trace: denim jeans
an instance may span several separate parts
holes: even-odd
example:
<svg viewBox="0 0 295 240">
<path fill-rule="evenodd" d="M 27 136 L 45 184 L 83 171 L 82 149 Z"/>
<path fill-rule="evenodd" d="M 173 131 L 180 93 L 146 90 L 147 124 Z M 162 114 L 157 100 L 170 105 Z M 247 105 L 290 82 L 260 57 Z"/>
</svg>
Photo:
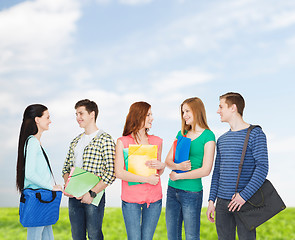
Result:
<svg viewBox="0 0 295 240">
<path fill-rule="evenodd" d="M 216 207 L 216 226 L 218 237 L 219 240 L 235 240 L 236 238 L 236 227 L 238 234 L 239 240 L 255 240 L 256 238 L 256 230 L 249 231 L 245 228 L 243 224 L 239 218 L 236 212 L 229 212 L 228 209 L 228 205 L 230 201 L 231 200 L 226 200 L 218 198 L 217 200 Z"/>
<path fill-rule="evenodd" d="M 142 204 L 132 203 L 122 201 L 122 211 L 126 229 L 128 240 L 152 240 L 161 212 L 162 206 L 162 200 L 152 203 L 147 208 L 147 203 Z"/>
<path fill-rule="evenodd" d="M 105 194 L 104 194 L 98 206 L 91 204 L 87 204 L 83 203 L 75 198 L 69 198 L 69 217 L 70 219 L 72 236 L 73 240 L 86 240 L 86 229 L 88 233 L 88 240 L 102 240 L 104 239 L 102 231 L 102 223 L 104 214 L 105 202 Z"/>
<path fill-rule="evenodd" d="M 54 238 L 53 234 L 52 225 L 47 225 L 49 226 L 33 227 L 28 227 L 27 230 L 27 240 L 53 240 Z"/>
<path fill-rule="evenodd" d="M 186 240 L 195 240 L 200 239 L 200 218 L 203 196 L 203 191 L 198 192 L 194 192 L 186 191 L 178 189 L 168 186 L 167 192 L 166 211 L 166 221 L 168 240 L 182 240 L 182 224 L 184 221 L 184 225 Z"/>
</svg>

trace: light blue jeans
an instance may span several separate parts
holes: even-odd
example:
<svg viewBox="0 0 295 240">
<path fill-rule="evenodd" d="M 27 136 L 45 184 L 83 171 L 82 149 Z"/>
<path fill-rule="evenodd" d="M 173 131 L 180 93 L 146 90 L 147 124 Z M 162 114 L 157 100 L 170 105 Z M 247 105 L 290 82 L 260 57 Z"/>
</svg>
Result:
<svg viewBox="0 0 295 240">
<path fill-rule="evenodd" d="M 166 221 L 168 240 L 182 240 L 182 224 L 184 221 L 184 225 L 186 240 L 196 240 L 200 239 L 200 218 L 202 205 L 203 195 L 203 191 L 198 192 L 194 192 L 186 191 L 178 189 L 168 186 L 167 192 L 166 211 Z"/>
<path fill-rule="evenodd" d="M 49 226 L 33 227 L 28 227 L 27 230 L 27 240 L 53 240 L 54 238 L 53 234 L 52 225 L 47 225 Z"/>
<path fill-rule="evenodd" d="M 129 202 L 122 201 L 122 211 L 126 229 L 128 240 L 152 240 L 161 212 L 162 206 L 162 200 L 152 203 L 147 208 L 147 204 L 127 203 Z"/>
</svg>

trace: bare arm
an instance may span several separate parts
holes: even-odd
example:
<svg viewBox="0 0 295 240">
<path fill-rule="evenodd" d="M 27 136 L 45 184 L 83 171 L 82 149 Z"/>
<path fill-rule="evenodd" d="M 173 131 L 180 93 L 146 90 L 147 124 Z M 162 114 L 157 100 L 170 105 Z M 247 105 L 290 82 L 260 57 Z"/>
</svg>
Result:
<svg viewBox="0 0 295 240">
<path fill-rule="evenodd" d="M 66 184 L 69 176 L 69 173 L 65 173 L 63 177 L 64 179 L 64 184 Z"/>
<path fill-rule="evenodd" d="M 162 147 L 162 144 L 158 150 L 159 154 L 158 154 L 159 156 L 157 168 L 159 170 L 158 173 L 160 175 L 162 175 L 164 171 L 166 164 L 161 162 Z"/>
<path fill-rule="evenodd" d="M 171 180 L 176 181 L 174 180 L 185 179 L 194 179 L 204 177 L 209 175 L 211 171 L 213 165 L 215 149 L 215 143 L 214 141 L 210 141 L 206 143 L 204 147 L 204 151 L 203 164 L 201 168 L 190 171 L 189 172 L 181 173 L 172 172 L 170 175 Z"/>
<path fill-rule="evenodd" d="M 172 170 L 176 170 L 189 171 L 191 169 L 191 165 L 190 160 L 185 161 L 179 164 L 174 163 L 173 158 L 173 143 L 168 154 L 167 155 L 165 162 L 168 167 Z"/>
<path fill-rule="evenodd" d="M 65 190 L 65 185 L 67 182 L 69 177 L 69 173 L 65 173 L 63 176 L 64 180 L 64 188 Z M 63 193 L 65 196 L 73 198 L 74 196 L 65 192 L 64 190 Z"/>
<path fill-rule="evenodd" d="M 162 146 L 163 145 L 161 145 L 158 150 L 158 159 L 156 160 L 151 160 L 146 162 L 146 166 L 150 168 L 156 169 L 158 170 L 158 174 L 161 175 L 162 175 L 166 166 L 166 164 L 161 162 Z"/>
</svg>

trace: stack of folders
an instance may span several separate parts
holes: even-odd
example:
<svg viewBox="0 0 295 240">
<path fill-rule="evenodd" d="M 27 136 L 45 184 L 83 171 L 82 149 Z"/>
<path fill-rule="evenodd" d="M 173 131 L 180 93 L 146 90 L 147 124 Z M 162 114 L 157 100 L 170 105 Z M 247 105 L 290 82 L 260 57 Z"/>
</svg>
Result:
<svg viewBox="0 0 295 240">
<path fill-rule="evenodd" d="M 158 146 L 156 145 L 142 145 L 130 144 L 128 148 L 123 149 L 126 170 L 132 173 L 140 176 L 144 176 L 146 177 L 157 173 L 157 169 L 152 169 L 146 166 L 145 163 L 150 160 L 157 160 L 157 152 Z M 141 184 L 137 182 L 129 182 L 128 184 L 129 186 L 134 185 Z"/>
<path fill-rule="evenodd" d="M 100 180 L 100 178 L 92 173 L 78 167 L 77 167 L 72 168 L 72 169 L 66 184 L 64 192 L 65 192 L 74 196 L 78 198 L 82 196 L 95 186 Z M 99 203 L 102 197 L 105 190 L 99 192 L 92 202 L 93 205 L 98 206 Z"/>
</svg>

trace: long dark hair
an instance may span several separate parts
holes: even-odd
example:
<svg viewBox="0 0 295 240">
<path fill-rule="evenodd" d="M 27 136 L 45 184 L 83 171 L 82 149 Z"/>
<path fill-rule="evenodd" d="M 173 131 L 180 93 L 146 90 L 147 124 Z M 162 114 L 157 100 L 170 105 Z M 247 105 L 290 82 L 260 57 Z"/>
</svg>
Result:
<svg viewBox="0 0 295 240">
<path fill-rule="evenodd" d="M 145 122 L 146 117 L 148 112 L 151 107 L 151 105 L 145 102 L 141 101 L 142 102 L 136 102 L 131 105 L 129 111 L 128 115 L 127 115 L 125 124 L 123 132 L 123 136 L 126 136 L 132 133 L 133 133 L 134 136 L 137 143 L 138 141 L 138 137 L 137 135 L 142 126 Z M 149 129 L 146 129 L 146 134 L 148 130 Z"/>
<path fill-rule="evenodd" d="M 49 109 L 45 106 L 40 104 L 32 104 L 34 105 L 29 105 L 25 110 L 23 116 L 23 120 L 21 126 L 19 138 L 17 163 L 16 184 L 18 191 L 22 190 L 24 186 L 25 169 L 24 148 L 25 142 L 27 138 L 31 135 L 33 135 L 37 134 L 38 130 L 35 120 L 35 117 L 42 117 L 42 116 L 44 112 L 45 111 Z"/>
</svg>

